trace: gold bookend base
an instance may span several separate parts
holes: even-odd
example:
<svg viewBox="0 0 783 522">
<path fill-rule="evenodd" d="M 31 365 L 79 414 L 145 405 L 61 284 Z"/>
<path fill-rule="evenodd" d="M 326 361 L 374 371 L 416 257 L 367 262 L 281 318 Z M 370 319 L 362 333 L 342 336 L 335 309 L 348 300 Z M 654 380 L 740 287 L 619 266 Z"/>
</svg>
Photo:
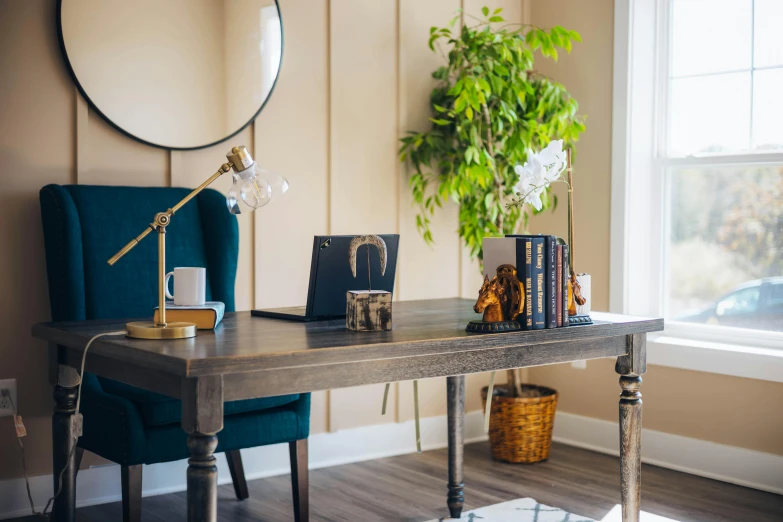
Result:
<svg viewBox="0 0 783 522">
<path fill-rule="evenodd" d="M 127 336 L 132 338 L 147 339 L 178 339 L 195 337 L 197 334 L 197 324 L 189 322 L 170 322 L 165 326 L 157 326 L 153 321 L 126 322 Z"/>
<path fill-rule="evenodd" d="M 569 322 L 568 326 L 590 325 L 594 323 L 589 315 L 569 315 Z"/>
<path fill-rule="evenodd" d="M 466 327 L 466 331 L 478 333 L 498 333 L 502 332 L 519 331 L 523 329 L 519 322 L 515 321 L 485 322 L 482 320 L 471 320 Z"/>
</svg>

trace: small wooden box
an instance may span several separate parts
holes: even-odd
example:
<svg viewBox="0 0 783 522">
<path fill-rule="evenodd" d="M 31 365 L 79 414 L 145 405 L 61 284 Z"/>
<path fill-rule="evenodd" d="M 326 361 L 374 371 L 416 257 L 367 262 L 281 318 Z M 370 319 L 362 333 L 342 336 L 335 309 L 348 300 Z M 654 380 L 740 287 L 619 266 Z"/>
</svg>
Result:
<svg viewBox="0 0 783 522">
<path fill-rule="evenodd" d="M 347 291 L 346 328 L 353 331 L 387 331 L 392 329 L 392 292 L 374 290 L 370 291 L 365 290 Z"/>
</svg>

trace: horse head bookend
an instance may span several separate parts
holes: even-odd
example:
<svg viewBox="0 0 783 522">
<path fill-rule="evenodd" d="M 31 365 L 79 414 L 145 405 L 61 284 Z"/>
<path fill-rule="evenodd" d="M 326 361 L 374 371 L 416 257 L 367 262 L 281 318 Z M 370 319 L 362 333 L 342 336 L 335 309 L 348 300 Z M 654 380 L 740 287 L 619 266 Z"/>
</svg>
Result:
<svg viewBox="0 0 783 522">
<path fill-rule="evenodd" d="M 467 331 L 491 333 L 495 332 L 521 330 L 522 326 L 516 319 L 524 311 L 525 301 L 525 292 L 523 283 L 518 279 L 516 268 L 512 265 L 502 265 L 497 268 L 497 275 L 490 279 L 486 274 L 479 292 L 479 296 L 474 308 L 475 313 L 483 313 L 482 321 L 472 321 L 468 324 Z"/>
<path fill-rule="evenodd" d="M 503 321 L 504 317 L 501 300 L 505 290 L 496 277 L 491 280 L 486 275 L 484 281 L 480 290 L 478 299 L 473 309 L 477 313 L 483 313 L 482 321 L 491 323 Z"/>
<path fill-rule="evenodd" d="M 392 296 L 391 292 L 380 290 L 372 290 L 370 254 L 370 246 L 375 246 L 379 253 L 381 274 L 385 275 L 388 255 L 386 243 L 379 235 L 363 235 L 354 237 L 349 246 L 349 262 L 353 276 L 357 278 L 357 254 L 360 246 L 366 245 L 367 252 L 368 290 L 351 290 L 347 292 L 346 319 L 346 328 L 353 331 L 377 331 L 392 330 Z"/>
</svg>

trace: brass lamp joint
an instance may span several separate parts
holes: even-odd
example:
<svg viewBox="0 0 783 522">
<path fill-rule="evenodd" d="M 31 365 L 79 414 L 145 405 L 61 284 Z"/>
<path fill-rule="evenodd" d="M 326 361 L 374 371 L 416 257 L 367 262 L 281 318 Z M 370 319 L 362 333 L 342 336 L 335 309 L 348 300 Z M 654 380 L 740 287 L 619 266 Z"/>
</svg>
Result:
<svg viewBox="0 0 783 522">
<path fill-rule="evenodd" d="M 154 224 L 150 226 L 156 229 L 160 228 L 164 228 L 170 223 L 171 215 L 168 213 L 172 211 L 170 208 L 167 212 L 161 212 L 156 214 L 154 220 Z"/>
</svg>

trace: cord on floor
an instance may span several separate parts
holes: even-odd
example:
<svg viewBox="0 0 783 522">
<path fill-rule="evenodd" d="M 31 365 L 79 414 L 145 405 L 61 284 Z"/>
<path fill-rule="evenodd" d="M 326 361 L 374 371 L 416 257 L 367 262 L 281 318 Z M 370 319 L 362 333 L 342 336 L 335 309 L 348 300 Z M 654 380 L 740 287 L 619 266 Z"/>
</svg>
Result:
<svg viewBox="0 0 783 522">
<path fill-rule="evenodd" d="M 17 429 L 17 437 L 21 450 L 21 455 L 23 471 L 29 503 L 32 514 L 40 517 L 49 522 L 52 513 L 49 513 L 49 509 L 53 504 L 54 500 L 59 496 L 62 491 L 63 484 L 62 479 L 67 468 L 67 464 L 59 473 L 57 482 L 58 486 L 57 490 L 54 494 L 47 502 L 44 508 L 43 512 L 36 511 L 30 488 L 26 463 L 25 448 L 21 438 L 27 434 L 23 431 L 22 434 Z M 97 339 L 104 336 L 119 335 L 126 335 L 127 331 L 107 332 L 95 335 L 86 343 L 83 353 L 80 367 L 79 378 L 77 389 L 77 399 L 74 417 L 78 418 L 78 425 L 82 427 L 80 408 L 81 390 L 87 353 L 92 343 Z M 73 443 L 66 462 L 71 462 L 77 446 L 78 439 L 81 435 L 81 429 L 74 436 Z M 7 396 L 11 402 L 14 415 L 14 420 L 16 425 L 18 414 L 15 404 L 9 393 Z"/>
</svg>

